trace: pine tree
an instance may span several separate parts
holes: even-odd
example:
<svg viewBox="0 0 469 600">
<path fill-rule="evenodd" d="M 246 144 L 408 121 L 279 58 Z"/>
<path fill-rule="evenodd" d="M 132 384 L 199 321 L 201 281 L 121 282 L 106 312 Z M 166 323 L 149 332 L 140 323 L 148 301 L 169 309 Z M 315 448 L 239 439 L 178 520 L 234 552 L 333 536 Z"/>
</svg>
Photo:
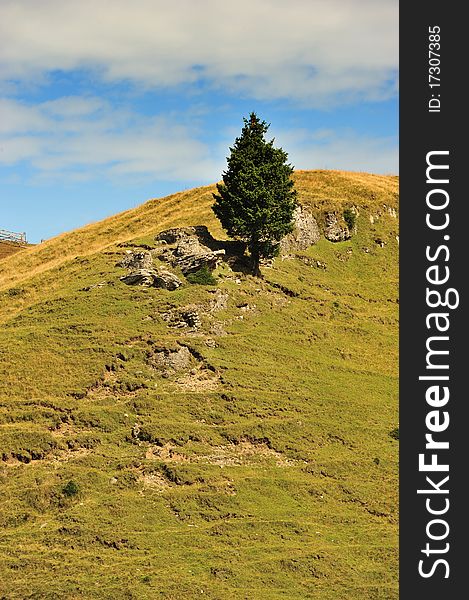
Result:
<svg viewBox="0 0 469 600">
<path fill-rule="evenodd" d="M 273 146 L 274 140 L 267 142 L 265 136 L 269 126 L 265 121 L 261 121 L 255 113 L 251 113 L 249 119 L 244 119 L 244 126 L 241 133 L 230 150 L 230 155 L 227 159 L 228 167 L 222 176 L 223 182 L 217 185 L 218 194 L 213 194 L 215 201 L 213 208 L 215 214 L 228 234 L 232 237 L 245 241 L 250 252 L 253 274 L 260 276 L 259 262 L 261 258 L 273 256 L 281 239 L 292 230 L 293 212 L 296 206 L 296 193 L 292 179 L 293 167 L 286 163 L 288 156 L 284 150 Z"/>
</svg>

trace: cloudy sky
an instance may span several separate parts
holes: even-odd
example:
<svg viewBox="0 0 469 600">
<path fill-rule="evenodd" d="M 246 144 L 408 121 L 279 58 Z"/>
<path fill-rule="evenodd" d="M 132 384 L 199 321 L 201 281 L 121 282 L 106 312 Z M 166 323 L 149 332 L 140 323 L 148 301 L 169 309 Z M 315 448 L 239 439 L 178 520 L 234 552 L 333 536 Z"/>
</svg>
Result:
<svg viewBox="0 0 469 600">
<path fill-rule="evenodd" d="M 398 0 L 244 0 L 233 2 L 214 0 L 0 0 L 0 228 L 22 231 L 34 242 L 142 203 L 145 199 L 220 180 L 228 150 L 243 125 L 242 118 L 254 110 L 271 125 L 268 133 L 287 151 L 294 167 L 303 169 L 326 168 L 397 174 L 397 138 Z"/>
</svg>

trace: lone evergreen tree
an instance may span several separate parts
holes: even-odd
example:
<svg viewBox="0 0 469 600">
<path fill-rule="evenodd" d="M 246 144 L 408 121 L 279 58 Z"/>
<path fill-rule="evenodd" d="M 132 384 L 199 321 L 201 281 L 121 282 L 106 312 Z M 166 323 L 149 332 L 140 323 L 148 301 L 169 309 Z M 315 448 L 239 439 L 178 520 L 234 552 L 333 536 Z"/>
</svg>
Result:
<svg viewBox="0 0 469 600">
<path fill-rule="evenodd" d="M 261 258 L 273 256 L 280 240 L 292 230 L 293 212 L 296 206 L 296 192 L 291 176 L 293 168 L 287 161 L 288 155 L 284 150 L 273 146 L 274 140 L 267 142 L 264 136 L 270 126 L 253 112 L 248 119 L 244 118 L 244 126 L 241 133 L 230 150 L 227 169 L 222 176 L 223 182 L 217 185 L 218 194 L 213 194 L 215 201 L 213 208 L 215 214 L 228 234 L 232 237 L 245 241 L 250 252 L 253 274 L 260 276 L 259 262 Z"/>
</svg>

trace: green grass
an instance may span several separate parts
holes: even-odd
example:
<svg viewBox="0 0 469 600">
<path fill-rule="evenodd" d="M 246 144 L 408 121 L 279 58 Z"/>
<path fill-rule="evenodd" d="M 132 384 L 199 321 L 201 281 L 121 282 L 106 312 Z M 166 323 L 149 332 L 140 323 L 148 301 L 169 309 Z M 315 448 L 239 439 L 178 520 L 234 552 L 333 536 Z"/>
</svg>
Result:
<svg viewBox="0 0 469 600">
<path fill-rule="evenodd" d="M 398 311 L 396 222 L 386 207 L 396 208 L 397 179 L 322 171 L 296 174 L 300 199 L 318 212 L 358 206 L 357 233 L 350 241 L 335 244 L 324 240 L 292 259 L 276 259 L 262 281 L 230 270 L 225 264 L 216 271 L 217 287 L 187 284 L 175 291 L 126 287 L 118 278 L 125 272 L 115 265 L 126 249 L 121 244 L 153 244 L 153 234 L 174 224 L 208 224 L 214 235 L 221 235 L 210 213 L 209 187 L 162 200 L 159 213 L 154 200 L 138 209 L 24 252 L 0 262 L 0 452 L 3 460 L 0 464 L 0 596 L 9 600 L 38 599 L 280 599 L 360 600 L 397 598 L 398 405 L 397 392 Z M 175 349 L 186 343 L 195 355 L 195 375 L 168 372 L 164 377 L 151 360 L 160 348 Z M 171 328 L 164 314 L 198 305 L 203 327 L 197 332 Z M 227 298 L 225 307 L 209 312 L 217 293 Z M 382 249 L 374 240 L 379 237 L 387 243 Z"/>
</svg>

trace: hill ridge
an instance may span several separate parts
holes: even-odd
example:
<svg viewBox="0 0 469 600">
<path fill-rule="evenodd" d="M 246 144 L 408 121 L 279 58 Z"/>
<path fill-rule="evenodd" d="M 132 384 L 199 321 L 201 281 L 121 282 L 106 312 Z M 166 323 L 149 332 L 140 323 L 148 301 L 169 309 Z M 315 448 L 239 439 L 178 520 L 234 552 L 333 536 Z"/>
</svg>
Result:
<svg viewBox="0 0 469 600">
<path fill-rule="evenodd" d="M 212 185 L 147 203 L 124 217 L 93 225 L 88 237 L 78 230 L 1 262 L 0 305 L 0 521 L 0 596 L 10 599 L 43 598 L 189 599 L 203 597 L 215 600 L 319 597 L 324 600 L 398 599 L 398 297 L 398 180 L 392 177 L 319 171 L 295 174 L 300 201 L 318 217 L 356 207 L 356 226 L 350 239 L 334 242 L 323 237 L 306 249 L 293 248 L 263 268 L 264 280 L 253 277 L 226 260 L 215 268 L 213 284 L 191 284 L 176 264 L 159 260 L 165 246 L 156 237 L 164 228 L 204 224 L 218 241 L 224 236 L 210 209 Z M 175 290 L 127 285 L 122 279 L 131 253 L 141 255 L 142 264 L 171 269 L 183 283 Z"/>
<path fill-rule="evenodd" d="M 33 273 L 41 273 L 48 265 L 55 267 L 76 255 L 85 255 L 100 251 L 111 245 L 131 240 L 133 236 L 144 235 L 159 227 L 161 231 L 173 225 L 183 224 L 190 225 L 203 224 L 206 220 L 216 234 L 223 235 L 221 228 L 211 212 L 212 194 L 216 189 L 214 184 L 183 191 L 161 198 L 153 198 L 136 207 L 68 232 L 63 233 L 35 246 L 14 261 L 1 261 L 0 266 L 0 289 L 21 280 L 21 269 L 28 270 L 27 276 Z M 320 200 L 325 210 L 332 198 L 328 198 L 332 189 L 344 190 L 343 180 L 348 184 L 344 191 L 355 191 L 354 196 L 344 198 L 345 202 L 353 202 L 358 197 L 371 207 L 376 204 L 375 199 L 367 194 L 374 189 L 379 190 L 387 201 L 397 208 L 398 177 L 341 171 L 303 171 L 295 171 L 294 178 L 299 194 L 299 203 L 310 203 L 312 198 Z M 188 202 L 197 198 L 199 206 L 183 206 Z M 148 220 L 156 215 L 160 218 L 159 224 Z M 95 236 L 100 231 L 101 240 Z M 318 189 L 314 190 L 314 184 L 318 185 Z M 59 254 L 57 246 L 63 251 Z"/>
</svg>

